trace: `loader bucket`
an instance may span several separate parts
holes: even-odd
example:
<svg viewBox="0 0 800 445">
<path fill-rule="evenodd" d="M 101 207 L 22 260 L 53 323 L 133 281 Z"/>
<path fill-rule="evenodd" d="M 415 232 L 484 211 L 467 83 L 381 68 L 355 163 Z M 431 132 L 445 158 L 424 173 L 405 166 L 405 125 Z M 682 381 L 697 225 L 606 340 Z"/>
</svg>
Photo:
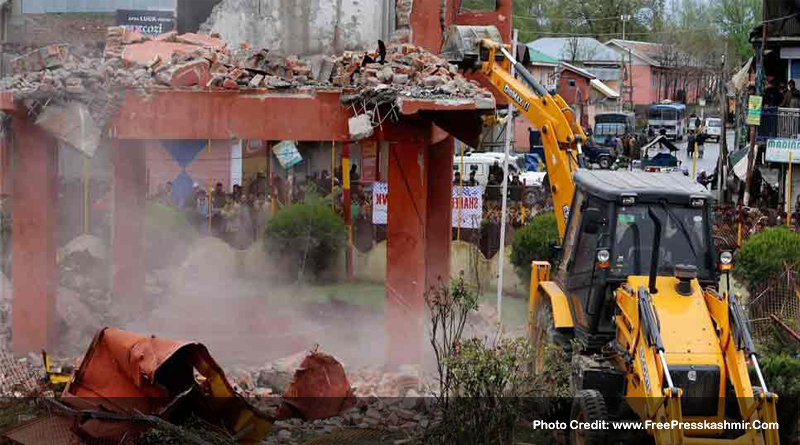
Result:
<svg viewBox="0 0 800 445">
<path fill-rule="evenodd" d="M 449 27 L 446 33 L 442 47 L 441 57 L 449 62 L 457 65 L 462 68 L 477 68 L 486 56 L 481 54 L 480 42 L 484 39 L 488 39 L 503 44 L 501 35 L 498 29 L 494 26 L 468 26 L 454 25 Z"/>
</svg>

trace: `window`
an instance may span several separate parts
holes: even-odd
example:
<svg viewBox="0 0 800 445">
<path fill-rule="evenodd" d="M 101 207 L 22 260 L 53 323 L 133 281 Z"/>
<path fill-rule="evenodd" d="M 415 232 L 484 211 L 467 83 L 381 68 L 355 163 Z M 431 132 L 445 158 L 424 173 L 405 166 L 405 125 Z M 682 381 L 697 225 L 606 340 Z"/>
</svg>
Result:
<svg viewBox="0 0 800 445">
<path fill-rule="evenodd" d="M 596 233 L 588 233 L 584 230 L 586 226 L 586 221 L 582 221 L 581 230 L 578 236 L 578 242 L 575 253 L 573 265 L 570 269 L 571 274 L 589 273 L 594 269 L 596 261 L 596 253 L 598 246 L 598 239 L 607 231 L 604 223 L 599 227 Z M 607 204 L 595 198 L 589 198 L 587 207 L 582 210 L 591 207 L 599 209 L 602 215 L 607 215 Z"/>
<path fill-rule="evenodd" d="M 622 135 L 626 133 L 626 128 L 624 124 L 614 123 L 602 123 L 596 124 L 595 135 Z"/>
<path fill-rule="evenodd" d="M 662 235 L 659 262 L 659 274 L 673 274 L 675 265 L 682 264 L 696 265 L 698 269 L 698 275 L 701 279 L 710 277 L 711 271 L 708 261 L 704 208 L 690 208 L 670 207 L 670 212 L 666 212 L 662 206 L 651 206 L 662 225 Z M 620 207 L 617 217 L 616 237 L 611 268 L 611 273 L 618 276 L 639 275 L 648 275 L 652 256 L 655 226 L 648 213 L 648 206 L 638 205 L 630 207 Z"/>
<path fill-rule="evenodd" d="M 563 280 L 566 278 L 566 268 L 572 256 L 572 246 L 574 246 L 577 236 L 577 229 L 581 214 L 581 205 L 583 201 L 583 194 L 579 189 L 575 195 L 573 202 L 573 208 L 571 212 L 571 217 L 568 222 L 564 239 L 562 261 L 558 268 L 560 278 Z"/>
</svg>

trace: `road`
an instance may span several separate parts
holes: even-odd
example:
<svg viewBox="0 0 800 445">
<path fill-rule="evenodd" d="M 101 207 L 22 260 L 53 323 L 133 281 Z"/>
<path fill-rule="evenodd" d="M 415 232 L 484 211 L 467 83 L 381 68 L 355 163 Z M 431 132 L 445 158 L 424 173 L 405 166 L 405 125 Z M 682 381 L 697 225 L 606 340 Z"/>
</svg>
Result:
<svg viewBox="0 0 800 445">
<path fill-rule="evenodd" d="M 697 163 L 697 173 L 705 171 L 709 174 L 713 174 L 717 164 L 720 150 L 717 142 L 705 142 L 704 156 L 702 159 L 698 158 Z M 676 154 L 677 158 L 681 163 L 679 168 L 686 168 L 691 176 L 693 168 L 693 159 L 687 156 L 687 142 L 684 138 L 684 141 L 675 143 L 679 150 Z M 734 131 L 728 131 L 727 136 L 727 141 L 729 150 L 734 146 Z M 653 156 L 659 152 L 655 150 L 651 150 L 650 155 Z M 665 153 L 668 150 L 664 149 Z"/>
</svg>

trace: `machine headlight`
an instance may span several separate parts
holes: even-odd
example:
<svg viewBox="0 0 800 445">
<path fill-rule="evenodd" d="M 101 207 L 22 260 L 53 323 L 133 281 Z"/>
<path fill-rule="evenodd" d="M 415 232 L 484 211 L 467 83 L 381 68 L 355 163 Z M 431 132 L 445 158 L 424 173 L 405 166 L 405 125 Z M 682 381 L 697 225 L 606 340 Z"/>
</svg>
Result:
<svg viewBox="0 0 800 445">
<path fill-rule="evenodd" d="M 610 253 L 608 250 L 602 249 L 604 250 L 599 250 L 597 253 L 597 262 L 600 263 L 607 263 L 610 259 Z"/>
<path fill-rule="evenodd" d="M 725 251 L 720 254 L 720 263 L 724 265 L 729 265 L 732 263 L 733 259 L 733 255 L 730 251 Z"/>
</svg>

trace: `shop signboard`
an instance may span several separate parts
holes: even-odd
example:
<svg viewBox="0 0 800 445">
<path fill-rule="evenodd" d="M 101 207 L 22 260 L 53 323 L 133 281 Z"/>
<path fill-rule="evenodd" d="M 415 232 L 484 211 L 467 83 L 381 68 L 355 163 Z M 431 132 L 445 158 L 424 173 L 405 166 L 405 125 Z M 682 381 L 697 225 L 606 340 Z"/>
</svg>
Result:
<svg viewBox="0 0 800 445">
<path fill-rule="evenodd" d="M 117 10 L 116 15 L 117 26 L 120 26 L 130 30 L 138 32 L 146 36 L 157 36 L 175 30 L 176 24 L 174 11 L 154 10 Z"/>
<path fill-rule="evenodd" d="M 790 153 L 791 155 L 792 163 L 800 163 L 800 139 L 768 139 L 765 155 L 765 160 L 769 162 L 784 163 L 789 163 Z"/>
</svg>

